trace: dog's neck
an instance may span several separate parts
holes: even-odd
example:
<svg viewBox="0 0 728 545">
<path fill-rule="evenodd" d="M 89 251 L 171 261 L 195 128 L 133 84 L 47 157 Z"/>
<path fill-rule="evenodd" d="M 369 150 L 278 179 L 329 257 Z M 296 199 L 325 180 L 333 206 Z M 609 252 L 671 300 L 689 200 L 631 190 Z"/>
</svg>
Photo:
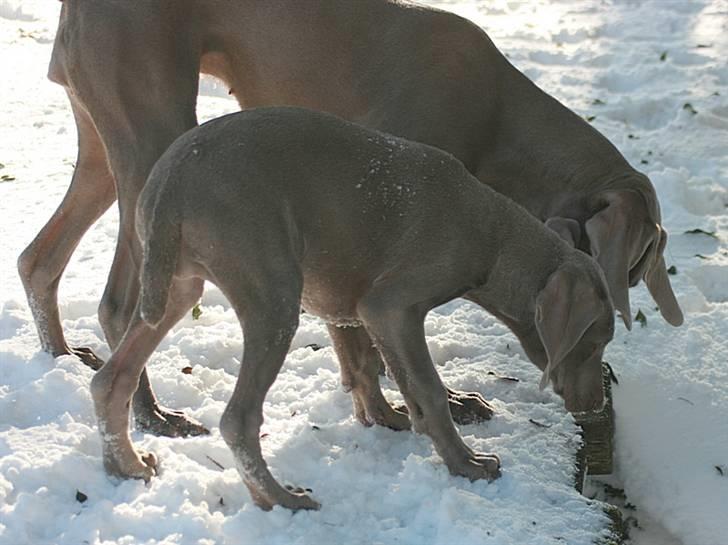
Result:
<svg viewBox="0 0 728 545">
<path fill-rule="evenodd" d="M 546 356 L 535 328 L 535 302 L 538 295 L 545 286 L 549 278 L 564 262 L 574 250 L 554 233 L 530 215 L 511 210 L 503 203 L 495 202 L 500 209 L 497 215 L 499 221 L 485 222 L 497 227 L 491 229 L 491 238 L 497 240 L 497 247 L 493 248 L 491 243 L 487 250 L 499 257 L 490 260 L 490 265 L 484 276 L 486 280 L 483 284 L 467 292 L 463 297 L 479 305 L 505 323 L 520 340 L 528 356 L 538 367 L 545 368 Z"/>
</svg>

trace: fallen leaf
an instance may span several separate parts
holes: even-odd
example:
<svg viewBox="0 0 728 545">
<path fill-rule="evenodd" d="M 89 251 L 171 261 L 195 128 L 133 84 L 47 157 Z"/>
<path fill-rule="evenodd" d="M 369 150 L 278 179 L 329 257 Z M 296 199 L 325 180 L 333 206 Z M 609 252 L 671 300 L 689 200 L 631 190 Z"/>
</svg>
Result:
<svg viewBox="0 0 728 545">
<path fill-rule="evenodd" d="M 684 231 L 684 234 L 700 234 L 708 236 L 713 238 L 718 239 L 718 237 L 715 232 L 711 231 L 706 231 L 702 229 L 698 228 L 693 229 Z"/>
<path fill-rule="evenodd" d="M 211 462 L 221 470 L 225 470 L 224 466 L 214 459 L 208 455 L 205 455 L 207 459 Z"/>
<path fill-rule="evenodd" d="M 551 424 L 546 424 L 535 420 L 531 418 L 529 418 L 529 422 L 539 427 L 544 428 L 549 428 L 553 425 Z"/>
<path fill-rule="evenodd" d="M 643 312 L 639 308 L 638 311 L 634 319 L 639 322 L 640 322 L 642 328 L 647 326 L 647 319 Z"/>
</svg>

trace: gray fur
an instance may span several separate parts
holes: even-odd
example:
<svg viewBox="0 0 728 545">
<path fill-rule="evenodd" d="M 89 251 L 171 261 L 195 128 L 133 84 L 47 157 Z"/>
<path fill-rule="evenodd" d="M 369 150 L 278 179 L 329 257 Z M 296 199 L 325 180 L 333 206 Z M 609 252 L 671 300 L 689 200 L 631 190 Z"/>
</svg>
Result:
<svg viewBox="0 0 728 545">
<path fill-rule="evenodd" d="M 118 198 L 121 224 L 117 248 L 98 316 L 112 350 L 128 326 L 137 298 L 141 252 L 134 228 L 135 204 L 154 163 L 176 137 L 195 125 L 199 71 L 222 79 L 243 108 L 289 104 L 326 111 L 380 130 L 439 147 L 455 155 L 477 178 L 522 205 L 541 222 L 558 217 L 569 221 L 552 223 L 580 249 L 593 254 L 596 248 L 616 304 L 628 325 L 631 321 L 627 288 L 644 279 L 667 321 L 678 326 L 683 316 L 671 290 L 662 255 L 665 236 L 655 191 L 648 179 L 631 167 L 613 145 L 585 121 L 545 93 L 509 63 L 480 28 L 460 17 L 443 11 L 392 0 L 134 0 L 64 0 L 48 75 L 67 90 L 78 128 L 79 154 L 71 184 L 62 204 L 20 258 L 18 264 L 44 350 L 56 355 L 74 353 L 96 369 L 102 362 L 88 349 L 71 348 L 63 335 L 57 301 L 58 284 L 65 267 L 84 232 Z M 155 433 L 175 435 L 204 432 L 204 428 L 158 405 L 144 373 L 134 403 L 138 424 Z"/>
<path fill-rule="evenodd" d="M 221 422 L 221 434 L 236 456 L 239 471 L 255 502 L 266 509 L 278 504 L 294 509 L 319 507 L 307 494 L 283 489 L 268 472 L 258 441 L 264 396 L 277 375 L 297 326 L 300 307 L 329 323 L 347 388 L 351 390 L 359 419 L 403 430 L 408 424 L 402 413 L 391 408 L 379 391 L 377 373 L 380 363 L 371 346 L 382 356 L 403 394 L 414 430 L 429 435 L 451 473 L 475 479 L 499 476 L 498 456 L 473 452 L 458 435 L 448 409 L 447 393 L 430 358 L 424 336 L 424 317 L 433 307 L 463 295 L 502 319 L 520 339 L 527 353 L 574 412 L 602 407 L 601 356 L 614 331 L 613 309 L 604 276 L 592 258 L 574 249 L 519 206 L 476 180 L 457 159 L 438 149 L 363 128 L 330 115 L 297 108 L 266 108 L 229 115 L 205 124 L 179 138 L 158 161 L 139 199 L 137 214 L 143 249 L 141 303 L 112 359 L 96 374 L 92 384 L 102 435 L 115 438 L 116 443 L 104 442 L 105 467 L 119 476 L 151 478 L 156 460 L 148 463 L 127 443 L 117 441 L 126 434 L 126 413 L 113 410 L 129 400 L 149 354 L 180 315 L 194 303 L 183 286 L 207 280 L 217 285 L 230 301 L 243 327 L 245 346 L 238 382 Z M 175 273 L 169 275 L 171 256 L 176 256 Z"/>
</svg>

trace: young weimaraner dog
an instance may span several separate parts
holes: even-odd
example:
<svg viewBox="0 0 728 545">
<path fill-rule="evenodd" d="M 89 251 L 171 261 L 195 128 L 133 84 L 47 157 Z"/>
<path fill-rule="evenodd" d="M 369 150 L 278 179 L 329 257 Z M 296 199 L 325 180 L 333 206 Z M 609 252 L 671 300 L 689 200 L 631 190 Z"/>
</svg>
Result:
<svg viewBox="0 0 728 545">
<path fill-rule="evenodd" d="M 244 351 L 237 384 L 221 419 L 221 434 L 234 453 L 241 476 L 256 503 L 266 510 L 277 504 L 293 509 L 318 508 L 318 503 L 298 489 L 288 491 L 276 482 L 262 457 L 259 438 L 264 398 L 280 369 L 297 326 L 301 307 L 327 321 L 339 351 L 350 343 L 349 336 L 378 350 L 403 394 L 414 431 L 429 435 L 451 473 L 473 479 L 495 479 L 500 473 L 498 456 L 473 452 L 461 439 L 451 419 L 446 391 L 430 359 L 424 335 L 424 319 L 429 310 L 460 295 L 474 301 L 504 321 L 520 339 L 529 357 L 543 370 L 542 387 L 551 381 L 572 412 L 602 407 L 601 356 L 614 331 L 614 312 L 603 272 L 592 258 L 573 248 L 519 206 L 475 179 L 458 160 L 444 151 L 370 130 L 328 114 L 297 108 L 262 108 L 225 116 L 190 131 L 173 143 L 156 164 L 139 199 L 136 220 L 143 248 L 140 297 L 129 326 L 110 360 L 92 379 L 92 392 L 102 436 L 105 469 L 116 476 L 151 479 L 157 466 L 154 455 L 136 453 L 128 435 L 129 404 L 147 359 L 165 334 L 199 300 L 205 279 L 217 285 L 230 301 L 243 327 Z M 393 409 L 380 394 L 377 358 L 350 358 L 345 349 L 338 354 L 351 388 L 369 419 L 400 430 L 410 426 L 406 415 Z"/>
<path fill-rule="evenodd" d="M 243 108 L 268 105 L 296 105 L 331 112 L 374 128 L 440 147 L 458 157 L 478 179 L 513 199 L 581 249 L 595 257 L 604 270 L 614 302 L 628 328 L 632 322 L 627 289 L 644 279 L 665 319 L 677 326 L 683 318 L 671 289 L 662 255 L 666 241 L 655 191 L 647 178 L 629 165 L 620 153 L 593 127 L 534 85 L 499 52 L 484 32 L 468 21 L 447 12 L 390 0 L 335 1 L 321 0 L 225 1 L 221 0 L 64 0 L 48 76 L 66 88 L 78 127 L 79 154 L 71 185 L 60 207 L 19 259 L 19 269 L 44 349 L 55 355 L 74 353 L 94 368 L 101 363 L 89 349 L 69 347 L 62 332 L 56 295 L 62 272 L 85 230 L 118 198 L 120 229 L 115 257 L 98 316 L 110 346 L 115 348 L 127 326 L 137 298 L 141 250 L 134 231 L 135 202 L 155 161 L 175 138 L 194 125 L 199 72 L 211 74 L 224 81 Z M 201 433 L 205 429 L 181 415 L 159 407 L 144 372 L 133 406 L 139 427 L 166 435 Z M 486 404 L 476 397 L 460 398 L 483 417 L 490 413 Z"/>
</svg>

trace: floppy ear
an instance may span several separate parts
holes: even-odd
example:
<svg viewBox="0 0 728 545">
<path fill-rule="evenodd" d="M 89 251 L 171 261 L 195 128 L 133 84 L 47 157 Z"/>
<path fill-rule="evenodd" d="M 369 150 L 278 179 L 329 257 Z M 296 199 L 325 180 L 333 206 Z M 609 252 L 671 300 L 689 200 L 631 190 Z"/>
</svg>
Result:
<svg viewBox="0 0 728 545">
<path fill-rule="evenodd" d="M 576 247 L 581 238 L 581 229 L 579 224 L 576 220 L 569 218 L 557 217 L 553 217 L 546 220 L 545 225 L 549 228 L 556 232 L 559 236 L 573 247 Z"/>
<path fill-rule="evenodd" d="M 620 313 L 627 329 L 631 330 L 632 321 L 629 297 L 629 276 L 633 226 L 635 218 L 630 217 L 627 199 L 620 195 L 611 194 L 607 199 L 609 204 L 585 223 L 585 229 L 590 242 L 590 251 L 601 267 L 605 275 L 614 306 Z"/>
<path fill-rule="evenodd" d="M 667 322 L 674 326 L 680 326 L 684 321 L 683 315 L 670 285 L 663 254 L 667 239 L 667 234 L 663 228 L 658 225 L 659 235 L 659 241 L 655 253 L 655 257 L 644 276 L 644 280 L 651 295 L 657 304 L 662 315 Z"/>
<path fill-rule="evenodd" d="M 559 268 L 549 279 L 546 285 L 536 298 L 535 323 L 536 328 L 547 355 L 548 361 L 541 380 L 540 388 L 544 389 L 549 381 L 551 372 L 556 368 L 576 345 L 590 326 L 596 321 L 599 315 L 598 301 L 594 288 L 583 280 Z"/>
</svg>

